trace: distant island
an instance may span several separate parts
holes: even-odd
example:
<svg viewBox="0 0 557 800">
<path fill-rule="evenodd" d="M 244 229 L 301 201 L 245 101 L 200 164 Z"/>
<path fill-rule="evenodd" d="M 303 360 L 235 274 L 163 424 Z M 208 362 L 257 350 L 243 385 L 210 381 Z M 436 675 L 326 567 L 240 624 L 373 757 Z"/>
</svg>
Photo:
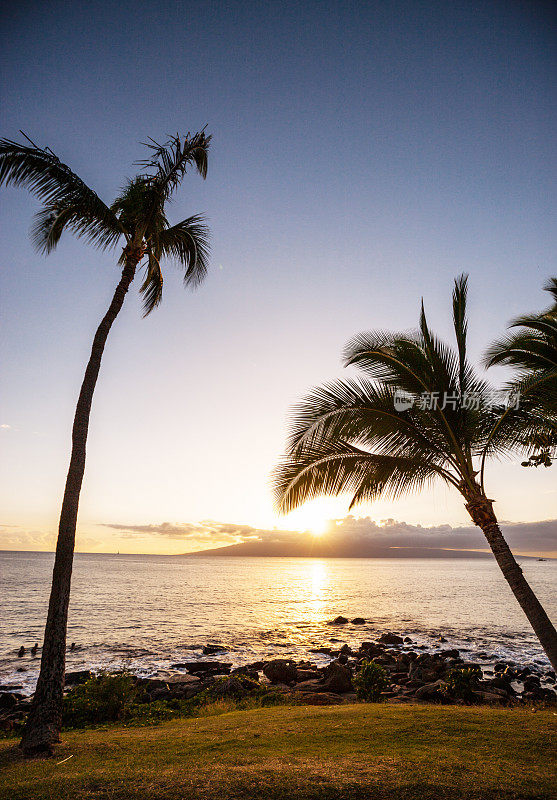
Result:
<svg viewBox="0 0 557 800">
<path fill-rule="evenodd" d="M 482 551 L 419 547 L 383 547 L 374 542 L 353 542 L 325 541 L 303 539 L 291 542 L 281 541 L 249 541 L 222 547 L 180 554 L 179 556 L 196 557 L 283 557 L 334 558 L 451 558 L 480 559 L 493 558 L 491 553 Z M 532 560 L 536 560 L 536 556 L 519 556 Z"/>
</svg>

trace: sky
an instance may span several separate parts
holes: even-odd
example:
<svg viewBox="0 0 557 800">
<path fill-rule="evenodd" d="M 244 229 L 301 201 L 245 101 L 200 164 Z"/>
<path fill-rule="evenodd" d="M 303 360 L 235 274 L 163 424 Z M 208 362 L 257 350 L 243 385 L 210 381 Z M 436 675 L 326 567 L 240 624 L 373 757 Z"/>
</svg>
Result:
<svg viewBox="0 0 557 800">
<path fill-rule="evenodd" d="M 163 304 L 146 320 L 133 290 L 110 335 L 94 400 L 78 529 L 77 550 L 175 553 L 228 543 L 228 530 L 241 542 L 243 529 L 320 531 L 349 512 L 346 498 L 317 501 L 283 519 L 274 512 L 269 475 L 284 449 L 289 408 L 314 386 L 343 374 L 341 351 L 348 338 L 365 329 L 409 330 L 416 324 L 422 295 L 432 327 L 449 339 L 451 282 L 462 270 L 470 274 L 470 352 L 475 362 L 515 315 L 547 306 L 541 285 L 556 272 L 555 143 L 557 41 L 554 6 L 540 2 L 309 2 L 305 3 L 61 2 L 39 3 L 22 1 L 3 11 L 1 136 L 18 139 L 20 128 L 42 147 L 48 145 L 108 202 L 145 154 L 142 140 L 206 128 L 213 137 L 207 179 L 188 174 L 168 214 L 172 222 L 203 211 L 211 227 L 212 253 L 209 277 L 195 293 L 183 290 L 179 273 L 168 267 Z M 23 189 L 2 190 L 0 465 L 0 549 L 53 549 L 69 453 L 71 420 L 93 333 L 109 302 L 118 277 L 117 259 L 67 235 L 49 258 L 34 253 L 27 232 L 38 203 Z M 488 490 L 500 518 L 510 523 L 557 522 L 556 469 L 522 469 L 515 459 L 488 467 Z M 439 485 L 416 496 L 364 505 L 352 512 L 379 525 L 384 519 L 412 526 L 466 526 L 471 523 L 458 495 Z M 171 537 L 159 531 L 165 524 L 200 535 Z M 504 370 L 491 371 L 494 385 L 506 378 Z M 125 534 L 139 526 L 149 531 L 139 538 Z"/>
</svg>

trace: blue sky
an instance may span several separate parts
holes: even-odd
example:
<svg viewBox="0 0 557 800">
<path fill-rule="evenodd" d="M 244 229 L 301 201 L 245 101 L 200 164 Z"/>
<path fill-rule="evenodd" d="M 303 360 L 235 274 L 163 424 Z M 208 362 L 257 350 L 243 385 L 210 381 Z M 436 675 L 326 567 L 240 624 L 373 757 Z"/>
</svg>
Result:
<svg viewBox="0 0 557 800">
<path fill-rule="evenodd" d="M 133 292 L 110 337 L 95 400 L 80 517 L 80 549 L 119 549 L 118 536 L 99 524 L 153 525 L 211 520 L 262 526 L 318 526 L 325 517 L 346 514 L 344 501 L 319 504 L 285 522 L 274 515 L 267 476 L 282 451 L 289 407 L 313 385 L 341 374 L 341 346 L 357 331 L 373 328 L 406 329 L 415 324 L 422 294 L 433 326 L 448 337 L 451 279 L 462 270 L 471 273 L 471 353 L 477 357 L 513 315 L 545 306 L 541 284 L 555 272 L 555 108 L 556 26 L 551 4 L 508 2 L 264 3 L 17 3 L 5 12 L 2 47 L 2 135 L 17 139 L 19 127 L 41 145 L 48 145 L 108 201 L 144 154 L 140 141 L 207 126 L 213 138 L 207 181 L 189 175 L 170 212 L 173 221 L 203 210 L 211 220 L 213 254 L 210 276 L 197 293 L 186 292 L 170 266 L 163 305 L 145 321 Z M 3 191 L 2 350 L 2 457 L 0 493 L 5 530 L 23 546 L 51 546 L 67 464 L 72 413 L 92 335 L 118 281 L 115 259 L 69 237 L 46 259 L 33 253 L 27 233 L 37 203 L 22 190 Z M 522 470 L 513 462 L 491 469 L 489 488 L 502 518 L 529 522 L 557 516 L 554 471 Z M 460 498 L 440 489 L 394 503 L 381 502 L 360 511 L 376 520 L 392 518 L 425 525 L 468 523 Z M 155 536 L 143 549 L 170 551 Z"/>
</svg>

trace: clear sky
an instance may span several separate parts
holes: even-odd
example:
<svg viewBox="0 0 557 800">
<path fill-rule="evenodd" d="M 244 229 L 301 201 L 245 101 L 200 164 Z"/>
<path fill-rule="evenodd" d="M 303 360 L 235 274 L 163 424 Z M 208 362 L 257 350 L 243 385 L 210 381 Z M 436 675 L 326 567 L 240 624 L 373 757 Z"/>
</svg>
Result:
<svg viewBox="0 0 557 800">
<path fill-rule="evenodd" d="M 340 354 L 345 341 L 358 331 L 372 328 L 407 329 L 416 324 L 420 297 L 424 296 L 431 324 L 448 337 L 451 281 L 462 270 L 470 273 L 470 351 L 477 358 L 513 315 L 546 306 L 541 284 L 556 272 L 555 235 L 556 24 L 552 4 L 539 2 L 286 2 L 38 2 L 21 1 L 5 8 L 2 29 L 2 136 L 17 139 L 19 127 L 40 144 L 49 146 L 109 202 L 144 152 L 139 142 L 205 126 L 213 138 L 207 181 L 188 175 L 170 213 L 172 221 L 206 211 L 212 230 L 212 267 L 206 283 L 195 293 L 183 291 L 180 276 L 169 269 L 163 305 L 144 321 L 133 291 L 111 334 L 94 403 L 80 513 L 78 550 L 169 552 L 208 546 L 206 538 L 185 541 L 157 534 L 163 523 L 190 526 L 205 520 L 218 521 L 210 545 L 227 543 L 217 532 L 241 524 L 258 528 L 316 528 L 328 518 L 345 516 L 345 501 L 321 502 L 285 520 L 274 515 L 268 474 L 282 451 L 288 410 L 310 387 L 341 374 Z M 1 398 L 0 547 L 34 549 L 52 547 L 68 460 L 73 409 L 93 335 L 119 277 L 114 258 L 68 236 L 48 259 L 34 254 L 28 238 L 29 222 L 38 205 L 25 191 L 9 189 L 2 193 L 2 394 Z M 490 468 L 488 489 L 502 520 L 530 522 L 557 518 L 556 470 L 524 470 L 513 462 Z M 417 497 L 365 506 L 357 512 L 376 521 L 388 518 L 425 526 L 469 524 L 459 496 L 440 488 Z M 144 538 L 125 537 L 126 526 L 147 527 Z"/>
</svg>

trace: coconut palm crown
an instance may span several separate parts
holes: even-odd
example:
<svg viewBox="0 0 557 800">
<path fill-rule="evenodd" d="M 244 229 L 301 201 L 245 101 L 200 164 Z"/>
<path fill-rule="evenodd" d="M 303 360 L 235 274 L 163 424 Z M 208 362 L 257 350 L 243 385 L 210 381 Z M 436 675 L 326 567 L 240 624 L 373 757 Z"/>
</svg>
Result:
<svg viewBox="0 0 557 800">
<path fill-rule="evenodd" d="M 456 349 L 451 348 L 430 332 L 422 302 L 418 331 L 410 334 L 393 334 L 383 331 L 359 334 L 347 344 L 344 356 L 345 366 L 356 366 L 364 373 L 360 378 L 337 380 L 316 389 L 294 410 L 286 456 L 273 473 L 277 507 L 284 514 L 316 496 L 350 494 L 350 507 L 381 498 L 395 499 L 404 493 L 418 490 L 438 479 L 460 491 L 473 522 L 482 529 L 501 569 L 534 628 L 554 668 L 557 664 L 557 633 L 526 581 L 498 526 L 492 503 L 478 479 L 479 464 L 485 455 L 496 457 L 527 450 L 526 432 L 540 423 L 512 396 L 505 404 L 475 371 L 467 358 L 466 275 L 455 280 L 452 304 Z"/>
<path fill-rule="evenodd" d="M 43 207 L 36 215 L 31 231 L 32 241 L 39 252 L 48 254 L 56 247 L 65 229 L 103 249 L 114 248 L 122 238 L 126 243 L 119 261 L 123 265 L 127 258 L 138 262 L 145 256 L 145 275 L 140 290 L 143 296 L 145 314 L 150 313 L 162 300 L 163 278 L 161 264 L 164 258 L 176 262 L 183 268 L 185 285 L 194 287 L 201 283 L 207 273 L 208 251 L 208 230 L 201 215 L 193 215 L 173 225 L 169 223 L 165 213 L 166 206 L 189 168 L 194 168 L 202 177 L 206 177 L 208 153 L 211 137 L 202 132 L 182 137 L 177 134 L 161 145 L 152 140 L 146 145 L 150 151 L 149 159 L 139 162 L 142 172 L 132 179 L 128 179 L 114 202 L 108 205 L 48 148 L 39 148 L 31 142 L 27 145 L 6 139 L 0 140 L 0 184 L 26 187 L 42 202 Z"/>
</svg>

